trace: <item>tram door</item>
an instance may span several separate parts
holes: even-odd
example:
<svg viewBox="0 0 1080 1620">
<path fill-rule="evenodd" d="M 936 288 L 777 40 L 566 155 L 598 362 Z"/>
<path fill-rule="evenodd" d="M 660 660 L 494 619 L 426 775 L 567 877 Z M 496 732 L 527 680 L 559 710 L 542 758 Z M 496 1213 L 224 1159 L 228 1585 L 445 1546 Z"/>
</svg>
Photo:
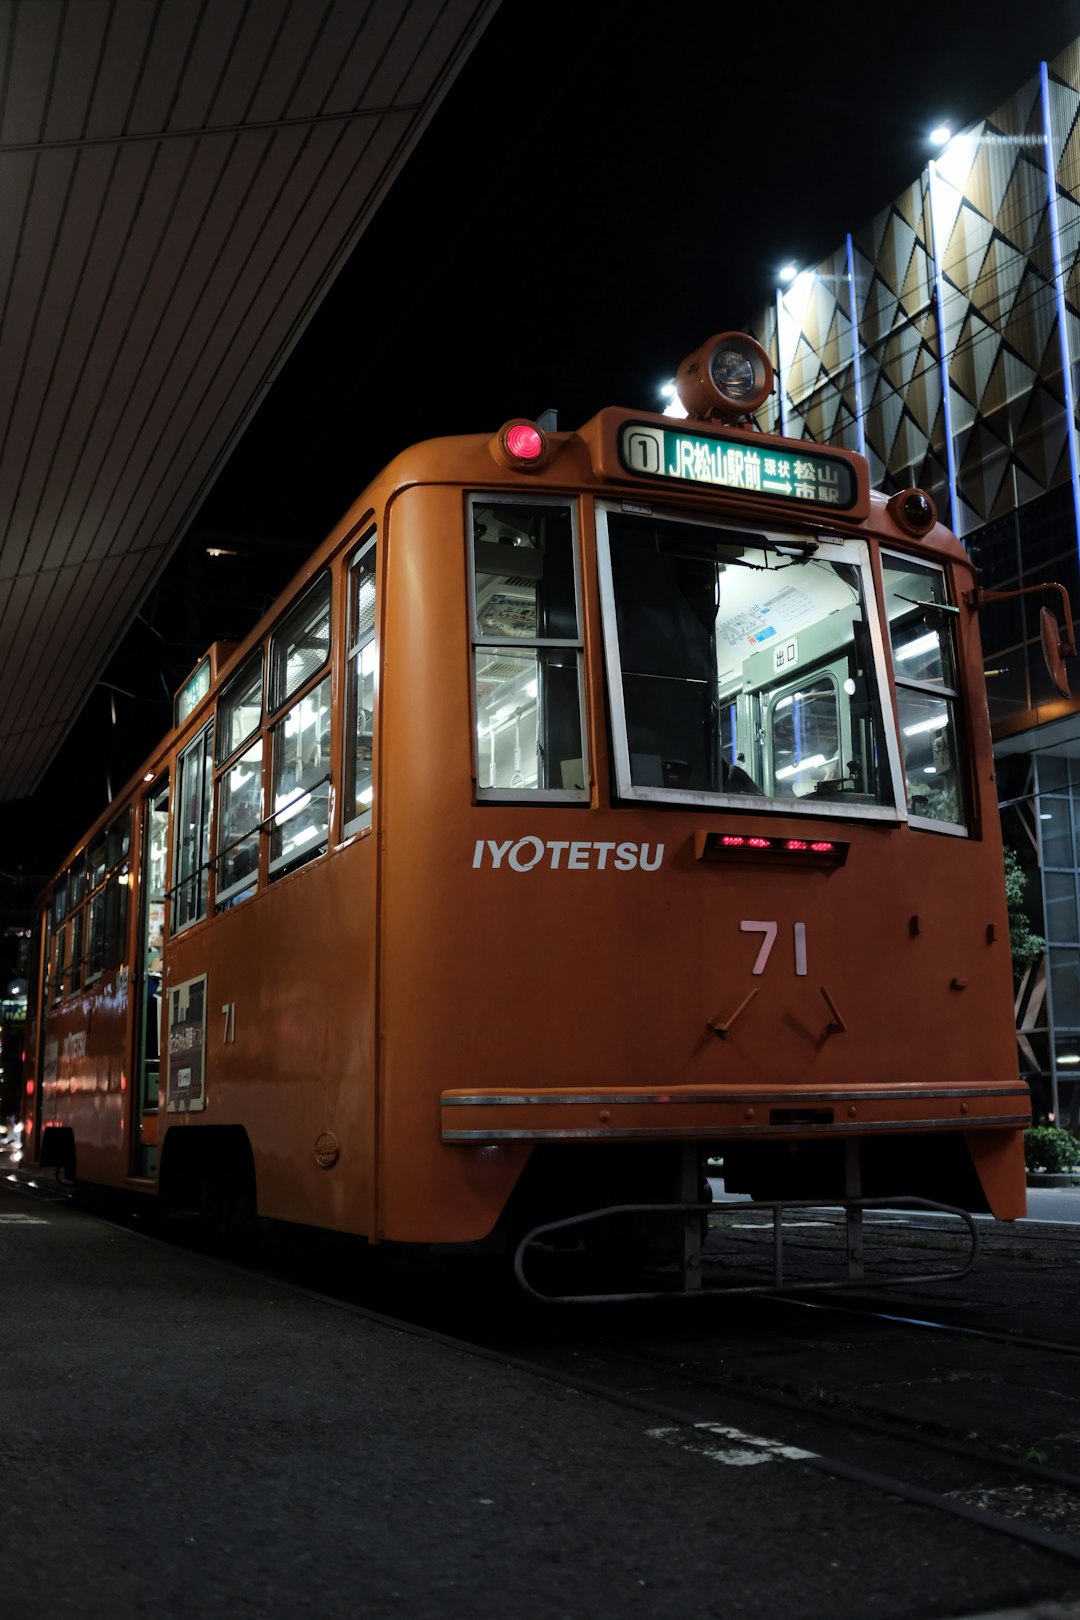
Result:
<svg viewBox="0 0 1080 1620">
<path fill-rule="evenodd" d="M 148 794 L 144 803 L 140 857 L 140 903 L 136 962 L 135 1007 L 134 1115 L 132 1134 L 134 1176 L 152 1178 L 157 1172 L 157 1122 L 160 1062 L 162 961 L 167 864 L 169 788 L 167 775 L 162 777 Z"/>
</svg>

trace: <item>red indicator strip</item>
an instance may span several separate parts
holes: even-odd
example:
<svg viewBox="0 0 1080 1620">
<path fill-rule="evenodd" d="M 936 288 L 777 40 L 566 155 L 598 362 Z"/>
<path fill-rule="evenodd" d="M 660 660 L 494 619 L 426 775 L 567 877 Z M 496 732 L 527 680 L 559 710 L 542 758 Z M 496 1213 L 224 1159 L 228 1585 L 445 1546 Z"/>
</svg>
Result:
<svg viewBox="0 0 1080 1620">
<path fill-rule="evenodd" d="M 790 858 L 798 864 L 833 867 L 845 864 L 849 847 L 847 842 L 836 840 L 698 831 L 695 835 L 695 855 L 697 859 L 716 860 L 735 858 L 783 860 Z"/>
</svg>

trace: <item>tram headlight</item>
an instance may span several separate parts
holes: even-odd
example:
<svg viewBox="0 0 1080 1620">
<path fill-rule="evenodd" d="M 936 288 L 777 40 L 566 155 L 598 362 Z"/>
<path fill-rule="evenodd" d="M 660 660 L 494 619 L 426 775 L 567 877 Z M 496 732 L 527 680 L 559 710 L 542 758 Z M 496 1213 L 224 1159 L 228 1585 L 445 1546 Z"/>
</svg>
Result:
<svg viewBox="0 0 1080 1620">
<path fill-rule="evenodd" d="M 919 488 L 908 488 L 892 496 L 887 504 L 887 511 L 901 529 L 918 539 L 924 536 L 937 524 L 937 512 L 933 500 Z"/>
<path fill-rule="evenodd" d="M 681 363 L 676 374 L 676 388 L 680 399 L 690 416 L 705 419 L 716 417 L 733 422 L 757 410 L 772 392 L 774 384 L 773 368 L 765 351 L 753 338 L 741 333 L 726 332 L 714 336 Z"/>
<path fill-rule="evenodd" d="M 711 358 L 710 367 L 713 380 L 719 392 L 734 400 L 743 401 L 753 393 L 756 380 L 755 369 L 752 358 L 736 348 L 729 347 L 717 351 Z"/>
</svg>

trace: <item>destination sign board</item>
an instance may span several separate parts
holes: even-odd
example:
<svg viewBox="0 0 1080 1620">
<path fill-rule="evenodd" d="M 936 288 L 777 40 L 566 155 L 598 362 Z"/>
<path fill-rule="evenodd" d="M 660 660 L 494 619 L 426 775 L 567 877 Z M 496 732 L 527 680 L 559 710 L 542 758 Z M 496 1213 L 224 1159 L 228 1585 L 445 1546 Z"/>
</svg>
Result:
<svg viewBox="0 0 1080 1620">
<path fill-rule="evenodd" d="M 807 447 L 790 448 L 691 432 L 681 428 L 631 422 L 623 425 L 619 435 L 619 456 L 624 469 L 638 475 L 721 487 L 726 489 L 845 510 L 855 506 L 859 495 L 855 470 L 848 460 Z"/>
<path fill-rule="evenodd" d="M 178 727 L 198 705 L 209 690 L 211 677 L 210 658 L 206 655 L 175 695 L 175 723 Z"/>
</svg>

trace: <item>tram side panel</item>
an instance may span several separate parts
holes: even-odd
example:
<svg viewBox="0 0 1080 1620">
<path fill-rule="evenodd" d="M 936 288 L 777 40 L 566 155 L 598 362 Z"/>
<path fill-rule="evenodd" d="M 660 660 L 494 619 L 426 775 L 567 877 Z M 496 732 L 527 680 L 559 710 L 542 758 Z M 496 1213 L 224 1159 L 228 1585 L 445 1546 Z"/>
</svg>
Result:
<svg viewBox="0 0 1080 1620">
<path fill-rule="evenodd" d="M 115 1185 L 126 1173 L 129 1079 L 124 1058 L 129 1027 L 128 969 L 111 972 L 93 991 L 64 1006 L 49 1020 L 46 1047 L 47 1066 L 55 1048 L 56 1080 L 51 1116 L 72 1129 L 77 1147 L 76 1167 L 79 1180 Z"/>
<path fill-rule="evenodd" d="M 387 570 L 389 659 L 383 696 L 385 853 L 381 901 L 383 1074 L 381 1110 L 382 1233 L 401 1239 L 474 1239 L 491 1230 L 534 1144 L 546 1140 L 728 1140 L 800 1138 L 799 1100 L 855 1091 L 857 1100 L 831 1100 L 837 1131 L 977 1132 L 1002 1100 L 960 1096 L 964 1088 L 1015 1081 L 1004 904 L 992 861 L 997 845 L 897 827 L 825 822 L 820 832 L 851 844 L 844 867 L 814 872 L 699 860 L 694 835 L 709 829 L 806 837 L 807 821 L 682 809 L 610 807 L 606 782 L 598 783 L 592 806 L 474 804 L 469 743 L 472 725 L 465 553 L 458 537 L 455 567 L 448 567 L 449 535 L 461 536 L 461 492 L 420 488 L 403 494 L 393 506 Z M 454 1110 L 463 1134 L 448 1142 L 440 1132 L 441 1096 L 450 1090 L 518 1095 L 512 1107 L 482 1100 Z M 592 1092 L 702 1087 L 701 1100 L 615 1102 Z M 723 1040 L 708 1026 L 729 1016 L 753 990 L 753 1001 Z M 760 959 L 764 923 L 775 924 L 775 943 L 763 968 Z M 527 1096 L 544 1091 L 576 1095 L 573 1107 Z M 805 931 L 805 972 L 796 956 L 796 925 Z M 906 1095 L 874 1101 L 880 1086 L 903 1087 Z M 997 1129 L 996 1141 L 1013 1144 L 1019 1133 Z M 823 985 L 846 1026 L 838 1031 Z M 778 1104 L 796 1122 L 774 1123 Z M 565 852 L 583 845 L 572 867 Z"/>
<path fill-rule="evenodd" d="M 31 1129 L 29 1156 L 74 1172 L 80 1181 L 109 1185 L 120 1185 L 128 1175 L 131 1083 L 129 1054 L 131 1023 L 130 970 L 125 929 L 123 960 L 97 973 L 80 992 L 54 995 L 51 980 L 45 979 L 41 1012 L 40 1073 L 33 1083 L 40 1086 L 40 1107 L 36 1124 L 42 1139 L 35 1143 Z"/>
<path fill-rule="evenodd" d="M 265 887 L 240 905 L 172 939 L 166 952 L 166 1041 L 177 1049 L 162 1080 L 164 1159 L 167 1163 L 170 1133 L 230 1127 L 246 1132 L 254 1162 L 260 1216 L 363 1234 L 374 1230 L 375 1020 L 375 836 L 358 838 Z M 185 1058 L 169 1010 L 172 992 L 205 979 L 205 1086 L 200 1107 L 190 1108 L 175 1080 Z"/>
</svg>

